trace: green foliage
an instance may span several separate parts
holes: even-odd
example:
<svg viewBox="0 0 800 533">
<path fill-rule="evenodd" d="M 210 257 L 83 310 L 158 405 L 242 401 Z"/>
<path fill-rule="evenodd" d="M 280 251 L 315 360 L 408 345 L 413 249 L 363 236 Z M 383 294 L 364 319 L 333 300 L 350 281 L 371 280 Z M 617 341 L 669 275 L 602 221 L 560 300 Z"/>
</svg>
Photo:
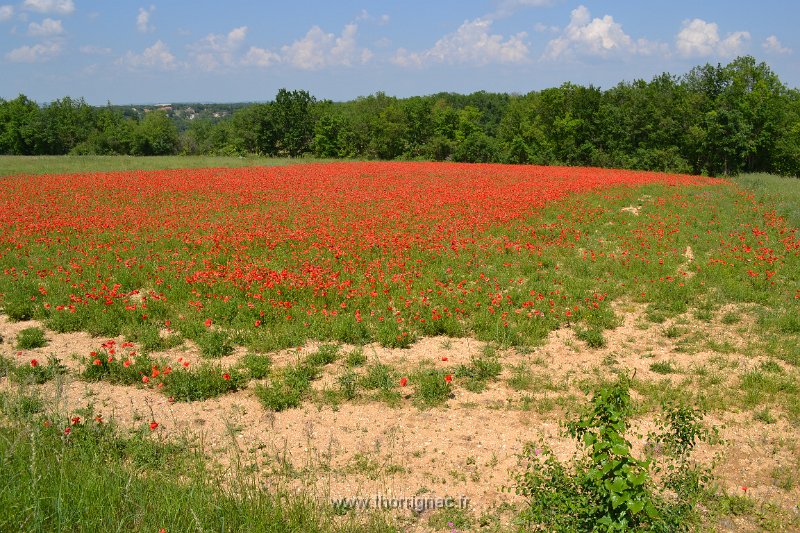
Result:
<svg viewBox="0 0 800 533">
<path fill-rule="evenodd" d="M 606 341 L 601 330 L 597 328 L 576 328 L 575 333 L 577 338 L 583 341 L 591 348 L 601 348 L 606 345 Z"/>
<path fill-rule="evenodd" d="M 494 379 L 499 375 L 502 370 L 502 366 L 498 358 L 494 349 L 491 345 L 486 345 L 489 349 L 484 351 L 482 355 L 477 357 L 473 356 L 469 365 L 460 365 L 455 372 L 455 376 L 459 378 L 463 378 L 463 386 L 468 390 L 475 392 L 480 392 L 485 388 L 486 382 Z"/>
<path fill-rule="evenodd" d="M 226 370 L 217 365 L 203 364 L 195 368 L 183 368 L 173 371 L 161 378 L 164 385 L 163 392 L 178 401 L 200 401 L 222 395 L 226 393 L 235 391 L 245 386 L 248 379 L 235 369 Z"/>
<path fill-rule="evenodd" d="M 293 366 L 286 367 L 271 377 L 265 385 L 260 384 L 256 387 L 255 394 L 265 408 L 275 411 L 280 411 L 299 406 L 303 399 L 309 394 L 311 387 L 311 382 L 319 377 L 322 367 L 335 361 L 338 355 L 339 346 L 334 344 L 327 344 L 321 346 L 313 353 L 308 356 L 304 361 Z"/>
<path fill-rule="evenodd" d="M 410 378 L 409 382 L 414 384 L 414 402 L 421 408 L 431 408 L 442 404 L 450 398 L 452 393 L 451 384 L 447 379 L 448 375 L 452 380 L 452 375 L 445 371 L 431 368 L 423 368 L 413 374 Z"/>
<path fill-rule="evenodd" d="M 263 379 L 268 376 L 271 368 L 272 362 L 269 356 L 265 355 L 251 354 L 246 354 L 237 365 L 237 368 L 241 371 L 247 374 L 248 377 L 252 379 Z"/>
<path fill-rule="evenodd" d="M 45 332 L 40 328 L 36 327 L 30 327 L 22 330 L 18 333 L 16 345 L 17 349 L 33 349 L 42 347 L 47 345 L 47 340 L 45 336 Z"/>
<path fill-rule="evenodd" d="M 159 368 L 163 366 L 160 361 L 155 360 L 145 354 L 139 355 L 133 358 L 121 359 L 111 355 L 104 350 L 86 358 L 81 377 L 88 381 L 107 381 L 113 384 L 131 385 L 144 383 L 142 378 L 151 376 L 154 367 Z"/>
<path fill-rule="evenodd" d="M 687 530 L 697 518 L 695 506 L 702 492 L 711 481 L 710 469 L 699 466 L 689 458 L 698 441 L 709 441 L 716 435 L 714 430 L 706 430 L 701 423 L 703 412 L 689 407 L 665 405 L 659 433 L 649 436 L 648 449 L 659 452 L 646 460 L 633 457 L 626 435 L 632 410 L 628 378 L 622 377 L 616 382 L 596 390 L 591 406 L 582 416 L 566 425 L 566 434 L 577 440 L 580 448 L 572 462 L 566 464 L 559 461 L 545 444 L 528 444 L 523 453 L 524 469 L 513 474 L 516 493 L 528 499 L 528 505 L 520 517 L 528 527 L 542 527 L 548 530 L 569 531 L 626 531 L 630 530 L 663 531 Z M 657 473 L 663 473 L 661 485 L 656 485 L 653 476 Z"/>
<path fill-rule="evenodd" d="M 50 356 L 45 364 L 37 359 L 32 359 L 27 363 L 16 365 L 13 361 L 0 357 L 0 376 L 7 375 L 14 382 L 26 384 L 42 384 L 47 382 L 58 376 L 66 373 L 66 367 L 62 364 L 58 358 Z"/>
<path fill-rule="evenodd" d="M 220 358 L 232 353 L 234 348 L 230 341 L 228 334 L 223 331 L 212 330 L 205 333 L 201 336 L 196 341 L 200 348 L 202 355 L 209 358 Z"/>
</svg>

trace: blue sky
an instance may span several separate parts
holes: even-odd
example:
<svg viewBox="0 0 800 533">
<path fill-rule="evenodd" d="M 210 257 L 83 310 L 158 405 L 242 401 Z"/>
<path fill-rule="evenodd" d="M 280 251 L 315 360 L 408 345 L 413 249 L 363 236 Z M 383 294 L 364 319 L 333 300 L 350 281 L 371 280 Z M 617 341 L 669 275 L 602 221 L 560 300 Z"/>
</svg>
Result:
<svg viewBox="0 0 800 533">
<path fill-rule="evenodd" d="M 622 80 L 646 79 L 665 71 L 681 75 L 697 64 L 725 62 L 746 53 L 768 63 L 788 86 L 800 87 L 800 33 L 795 29 L 800 16 L 800 3 L 792 0 L 728 1 L 708 0 L 635 1 L 505 0 L 430 0 L 224 1 L 30 0 L 0 1 L 0 97 L 10 99 L 22 93 L 42 103 L 65 96 L 84 97 L 90 103 L 230 102 L 271 100 L 279 88 L 306 89 L 318 98 L 345 100 L 380 91 L 399 96 L 421 95 L 444 91 L 466 93 L 481 90 L 524 93 L 569 82 L 609 87 Z"/>
</svg>

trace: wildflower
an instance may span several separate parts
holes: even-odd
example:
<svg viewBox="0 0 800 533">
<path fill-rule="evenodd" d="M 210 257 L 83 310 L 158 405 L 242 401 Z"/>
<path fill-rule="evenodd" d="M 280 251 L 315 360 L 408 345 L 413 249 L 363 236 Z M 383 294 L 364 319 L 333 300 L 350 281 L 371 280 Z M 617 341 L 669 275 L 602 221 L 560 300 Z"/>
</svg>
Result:
<svg viewBox="0 0 800 533">
<path fill-rule="evenodd" d="M 444 362 L 448 361 L 448 357 L 447 356 L 443 356 L 442 358 L 441 356 L 441 361 L 446 361 Z"/>
<path fill-rule="evenodd" d="M 70 435 L 71 431 L 71 427 L 70 426 L 66 426 L 64 430 L 64 435 Z"/>
<path fill-rule="evenodd" d="M 37 359 L 32 359 L 30 362 L 30 366 L 36 368 L 39 364 Z"/>
<path fill-rule="evenodd" d="M 123 366 L 126 368 L 127 368 L 131 365 L 131 361 L 129 360 L 127 360 L 123 362 Z"/>
<path fill-rule="evenodd" d="M 446 374 L 444 378 L 446 383 L 448 383 L 448 384 L 452 382 L 453 376 L 450 374 Z"/>
<path fill-rule="evenodd" d="M 261 320 L 255 320 L 255 327 L 259 327 L 261 324 L 262 323 Z"/>
<path fill-rule="evenodd" d="M 143 377 L 142 375 L 142 382 L 146 384 L 149 383 L 150 379 L 148 376 L 144 375 Z"/>
<path fill-rule="evenodd" d="M 152 421 L 149 426 L 150 430 L 153 431 L 158 428 L 159 424 L 157 422 L 153 421 Z"/>
<path fill-rule="evenodd" d="M 79 416 L 74 416 L 76 417 L 71 418 L 71 422 L 73 426 L 74 425 L 79 424 L 81 419 L 80 418 Z"/>
<path fill-rule="evenodd" d="M 93 365 L 98 366 L 102 365 L 102 364 L 101 360 L 96 358 L 96 359 L 93 360 Z"/>
<path fill-rule="evenodd" d="M 230 380 L 230 378 L 231 378 L 229 373 L 224 373 L 222 377 L 223 377 L 224 380 Z"/>
<path fill-rule="evenodd" d="M 204 323 L 206 327 L 211 327 L 212 323 L 212 319 L 208 318 L 210 319 L 206 319 L 206 321 Z"/>
<path fill-rule="evenodd" d="M 401 387 L 405 387 L 406 386 L 408 382 L 408 378 L 404 376 L 400 379 L 400 383 Z"/>
</svg>

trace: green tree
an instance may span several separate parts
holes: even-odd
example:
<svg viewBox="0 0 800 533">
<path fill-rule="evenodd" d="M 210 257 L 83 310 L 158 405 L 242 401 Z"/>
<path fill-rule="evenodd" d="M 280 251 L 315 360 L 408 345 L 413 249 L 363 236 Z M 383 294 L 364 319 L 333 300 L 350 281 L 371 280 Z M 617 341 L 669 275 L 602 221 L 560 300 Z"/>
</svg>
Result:
<svg viewBox="0 0 800 533">
<path fill-rule="evenodd" d="M 312 107 L 316 101 L 307 91 L 280 89 L 277 94 L 274 104 L 274 122 L 277 133 L 276 151 L 280 154 L 285 154 L 291 157 L 297 157 L 310 150 L 311 143 L 314 135 L 314 118 L 312 112 Z"/>
<path fill-rule="evenodd" d="M 146 114 L 144 118 L 135 128 L 133 134 L 132 155 L 167 155 L 176 153 L 179 143 L 178 131 L 174 124 L 165 113 L 158 111 L 153 111 Z"/>
</svg>

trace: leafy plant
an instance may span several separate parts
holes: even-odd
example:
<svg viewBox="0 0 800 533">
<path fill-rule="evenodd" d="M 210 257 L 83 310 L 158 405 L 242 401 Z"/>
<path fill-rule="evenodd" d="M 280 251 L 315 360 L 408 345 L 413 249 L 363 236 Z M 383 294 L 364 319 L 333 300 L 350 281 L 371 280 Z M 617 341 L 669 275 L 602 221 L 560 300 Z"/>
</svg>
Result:
<svg viewBox="0 0 800 533">
<path fill-rule="evenodd" d="M 694 508 L 701 491 L 711 480 L 710 470 L 691 462 L 690 455 L 699 440 L 710 440 L 715 431 L 705 429 L 701 423 L 703 412 L 698 409 L 665 405 L 659 433 L 649 436 L 650 451 L 658 445 L 661 455 L 640 459 L 633 456 L 630 443 L 626 437 L 632 406 L 629 390 L 629 378 L 622 376 L 617 382 L 602 387 L 596 391 L 589 409 L 576 420 L 567 424 L 565 433 L 579 442 L 579 449 L 571 463 L 561 463 L 545 444 L 528 444 L 523 451 L 524 471 L 512 473 L 516 483 L 515 492 L 528 500 L 528 507 L 521 513 L 521 519 L 529 526 L 541 526 L 549 530 L 586 531 L 626 531 L 631 530 L 670 531 L 686 529 L 693 518 Z M 661 485 L 657 486 L 653 478 L 653 473 L 663 473 Z"/>
</svg>

